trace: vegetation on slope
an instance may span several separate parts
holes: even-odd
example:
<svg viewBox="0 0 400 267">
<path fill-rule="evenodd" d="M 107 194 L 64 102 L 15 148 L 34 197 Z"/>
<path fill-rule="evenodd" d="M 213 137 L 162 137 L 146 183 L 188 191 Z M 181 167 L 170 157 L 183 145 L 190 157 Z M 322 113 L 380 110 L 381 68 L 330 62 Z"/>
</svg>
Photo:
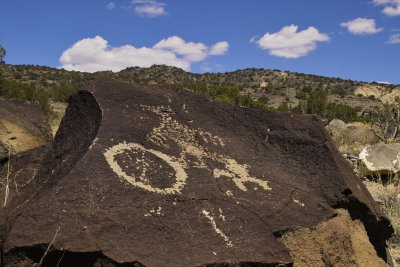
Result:
<svg viewBox="0 0 400 267">
<path fill-rule="evenodd" d="M 388 84 L 367 83 L 305 74 L 264 69 L 247 69 L 224 73 L 193 74 L 174 67 L 156 65 L 149 68 L 130 67 L 117 73 L 105 72 L 106 74 L 115 78 L 141 84 L 157 84 L 174 86 L 200 93 L 212 99 L 251 108 L 286 110 L 302 114 L 306 113 L 319 115 L 328 119 L 339 118 L 346 122 L 357 121 L 371 121 L 371 116 L 378 117 L 385 106 L 374 96 L 354 95 L 356 88 L 363 86 L 372 86 L 386 92 L 390 92 L 397 86 Z M 82 84 L 93 78 L 93 74 L 52 68 L 43 66 L 0 64 L 0 97 L 39 101 L 45 113 L 50 115 L 51 111 L 48 101 L 66 101 L 71 93 Z"/>
</svg>

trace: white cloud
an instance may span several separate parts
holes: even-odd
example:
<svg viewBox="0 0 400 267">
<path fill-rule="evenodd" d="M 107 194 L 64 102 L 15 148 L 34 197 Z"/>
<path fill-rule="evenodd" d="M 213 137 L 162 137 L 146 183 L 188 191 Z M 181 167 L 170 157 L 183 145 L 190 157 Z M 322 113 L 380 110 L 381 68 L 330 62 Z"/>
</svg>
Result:
<svg viewBox="0 0 400 267">
<path fill-rule="evenodd" d="M 229 43 L 225 41 L 221 42 L 219 42 L 215 44 L 211 47 L 210 54 L 211 55 L 222 55 L 226 53 L 228 51 L 229 47 Z"/>
<path fill-rule="evenodd" d="M 261 48 L 265 50 L 269 50 L 269 54 L 280 57 L 291 58 L 298 58 L 306 55 L 310 52 L 316 49 L 316 41 L 329 41 L 330 39 L 327 34 L 320 33 L 315 27 L 310 27 L 303 31 L 297 32 L 298 26 L 294 25 L 290 25 L 282 28 L 279 32 L 273 33 L 268 32 L 262 37 L 258 41 L 256 37 L 251 38 L 251 42 L 257 43 Z"/>
<path fill-rule="evenodd" d="M 164 8 L 165 4 L 152 0 L 132 0 L 133 5 L 134 4 L 139 4 L 139 5 L 135 7 L 134 11 L 138 14 L 142 16 L 153 17 L 155 17 L 163 15 L 167 15 L 167 13 L 165 9 Z"/>
<path fill-rule="evenodd" d="M 208 54 L 208 47 L 202 43 L 185 42 L 184 40 L 177 36 L 173 36 L 162 40 L 153 46 L 154 49 L 163 49 L 171 51 L 174 53 L 182 56 L 189 61 L 196 62 L 204 60 Z"/>
<path fill-rule="evenodd" d="M 61 68 L 68 70 L 73 70 L 91 72 L 108 70 L 119 71 L 127 67 L 133 66 L 148 67 L 154 64 L 162 64 L 179 67 L 185 70 L 190 70 L 191 63 L 201 61 L 205 59 L 210 55 L 216 55 L 211 53 L 214 47 L 223 42 L 219 42 L 210 48 L 201 43 L 186 42 L 178 36 L 173 36 L 162 40 L 157 43 L 151 48 L 147 47 L 136 48 L 131 45 L 126 45 L 118 47 L 113 47 L 108 45 L 108 41 L 99 36 L 92 38 L 86 38 L 79 41 L 63 52 L 59 60 L 61 64 Z"/>
<path fill-rule="evenodd" d="M 114 2 L 110 2 L 109 5 L 108 3 L 106 7 L 111 10 L 115 8 L 116 7 Z"/>
<path fill-rule="evenodd" d="M 398 34 L 392 34 L 389 39 L 387 43 L 390 44 L 399 44 L 400 42 L 400 33 L 396 33 Z"/>
<path fill-rule="evenodd" d="M 339 26 L 345 27 L 353 34 L 359 35 L 374 34 L 382 31 L 384 29 L 382 28 L 376 28 L 376 24 L 374 19 L 368 19 L 359 17 L 355 19 L 347 22 L 342 22 Z"/>
<path fill-rule="evenodd" d="M 389 16 L 396 16 L 400 15 L 400 0 L 373 0 L 373 3 L 376 5 L 384 5 L 382 12 L 383 13 Z"/>
</svg>

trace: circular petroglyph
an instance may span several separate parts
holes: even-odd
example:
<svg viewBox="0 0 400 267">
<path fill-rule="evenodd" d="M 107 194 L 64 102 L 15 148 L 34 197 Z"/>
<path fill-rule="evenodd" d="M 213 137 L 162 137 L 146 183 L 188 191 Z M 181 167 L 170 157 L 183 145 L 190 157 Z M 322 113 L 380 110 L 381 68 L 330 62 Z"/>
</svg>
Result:
<svg viewBox="0 0 400 267">
<path fill-rule="evenodd" d="M 127 143 L 123 142 L 107 149 L 104 155 L 110 167 L 119 177 L 124 179 L 133 185 L 151 192 L 162 194 L 179 194 L 185 185 L 187 177 L 187 175 L 180 163 L 174 160 L 169 156 L 159 151 L 148 149 L 137 143 Z"/>
</svg>

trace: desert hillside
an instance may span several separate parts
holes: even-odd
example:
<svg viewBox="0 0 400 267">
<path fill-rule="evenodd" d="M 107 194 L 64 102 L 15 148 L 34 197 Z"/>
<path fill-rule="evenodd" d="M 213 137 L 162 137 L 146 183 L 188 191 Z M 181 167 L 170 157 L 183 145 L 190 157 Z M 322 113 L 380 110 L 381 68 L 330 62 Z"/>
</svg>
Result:
<svg viewBox="0 0 400 267">
<path fill-rule="evenodd" d="M 172 85 L 198 91 L 218 85 L 232 86 L 242 95 L 249 95 L 253 101 L 258 101 L 268 106 L 276 108 L 285 103 L 291 106 L 296 106 L 302 100 L 306 100 L 311 91 L 322 88 L 328 95 L 329 101 L 349 105 L 358 111 L 364 109 L 394 101 L 396 96 L 400 95 L 400 85 L 387 84 L 374 82 L 370 83 L 358 81 L 354 81 L 286 71 L 252 68 L 223 73 L 214 73 L 194 74 L 175 67 L 160 65 L 154 65 L 149 68 L 132 67 L 118 72 L 106 72 L 108 76 L 138 84 Z M 33 85 L 46 91 L 59 89 L 62 85 L 69 85 L 75 88 L 80 84 L 93 78 L 93 73 L 70 71 L 42 66 L 1 64 L 0 69 L 1 77 L 8 81 Z"/>
</svg>

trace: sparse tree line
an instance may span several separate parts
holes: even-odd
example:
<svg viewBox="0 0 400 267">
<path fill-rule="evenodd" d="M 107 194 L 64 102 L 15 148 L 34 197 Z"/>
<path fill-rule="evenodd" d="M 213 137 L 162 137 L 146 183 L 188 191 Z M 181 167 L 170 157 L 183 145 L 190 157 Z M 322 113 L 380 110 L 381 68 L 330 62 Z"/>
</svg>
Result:
<svg viewBox="0 0 400 267">
<path fill-rule="evenodd" d="M 347 122 L 364 120 L 358 116 L 355 108 L 344 104 L 339 104 L 332 102 L 328 102 L 328 94 L 325 90 L 319 89 L 309 91 L 309 94 L 305 94 L 304 99 L 296 106 L 291 106 L 286 102 L 284 102 L 276 109 L 268 105 L 268 99 L 266 96 L 262 96 L 257 100 L 253 100 L 250 94 L 241 94 L 242 88 L 238 86 L 226 84 L 208 84 L 205 82 L 194 82 L 196 83 L 184 84 L 174 84 L 174 86 L 188 89 L 192 91 L 200 93 L 211 99 L 227 102 L 231 104 L 252 108 L 265 109 L 274 109 L 280 111 L 290 111 L 301 114 L 316 114 L 331 120 L 335 117 Z"/>
<path fill-rule="evenodd" d="M 52 111 L 49 101 L 51 100 L 54 101 L 66 102 L 71 94 L 75 92 L 75 88 L 67 84 L 63 84 L 57 88 L 51 88 L 46 90 L 31 83 L 25 83 L 16 81 L 12 81 L 3 78 L 2 72 L 0 72 L 0 97 L 8 99 L 18 99 L 30 101 L 38 101 L 45 115 L 51 115 Z"/>
<path fill-rule="evenodd" d="M 257 100 L 253 100 L 250 94 L 242 94 L 243 88 L 230 84 L 209 84 L 203 81 L 198 82 L 183 84 L 175 82 L 174 86 L 188 89 L 202 94 L 208 98 L 250 108 L 267 109 L 282 111 L 288 111 L 300 114 L 315 114 L 327 119 L 329 122 L 333 119 L 340 119 L 347 123 L 358 121 L 370 124 L 378 138 L 384 141 L 396 138 L 400 131 L 400 98 L 396 97 L 396 102 L 391 104 L 383 104 L 382 107 L 375 107 L 359 115 L 361 108 L 355 108 L 348 105 L 328 101 L 328 94 L 327 90 L 321 89 L 312 89 L 309 87 L 304 87 L 301 91 L 301 99 L 298 105 L 292 106 L 286 102 L 282 102 L 278 108 L 274 108 L 268 105 L 268 96 L 262 96 Z M 336 92 L 340 95 L 343 91 L 339 88 Z M 272 90 L 268 86 L 265 90 Z"/>
</svg>

